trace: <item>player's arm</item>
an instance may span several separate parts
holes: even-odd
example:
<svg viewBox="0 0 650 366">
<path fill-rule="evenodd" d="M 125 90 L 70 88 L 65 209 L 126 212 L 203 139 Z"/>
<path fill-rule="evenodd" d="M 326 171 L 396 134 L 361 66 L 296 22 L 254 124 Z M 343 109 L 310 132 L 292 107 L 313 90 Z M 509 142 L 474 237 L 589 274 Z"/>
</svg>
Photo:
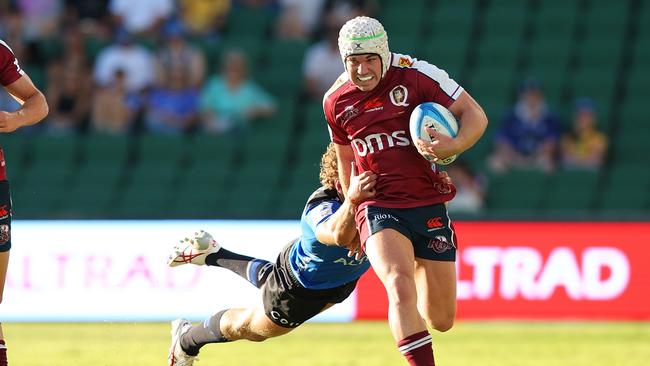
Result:
<svg viewBox="0 0 650 366">
<path fill-rule="evenodd" d="M 419 141 L 418 149 L 442 159 L 453 155 L 460 154 L 475 144 L 485 131 L 488 122 L 487 117 L 479 104 L 464 90 L 458 98 L 448 109 L 455 116 L 459 122 L 459 129 L 456 138 L 452 138 L 429 128 L 427 131 L 435 140 L 434 142 Z"/>
<path fill-rule="evenodd" d="M 45 97 L 35 86 L 26 74 L 4 88 L 11 95 L 22 105 L 21 108 L 13 112 L 0 111 L 0 132 L 12 132 L 21 127 L 32 125 L 42 120 L 48 113 L 49 109 Z"/>
<path fill-rule="evenodd" d="M 352 162 L 348 169 L 350 172 L 350 186 L 347 193 L 347 197 L 338 209 L 330 216 L 316 227 L 316 238 L 322 243 L 328 245 L 335 245 L 345 247 L 351 249 L 355 249 L 358 245 L 358 233 L 355 224 L 355 213 L 358 204 L 363 201 L 374 196 L 375 194 L 376 175 L 368 171 L 358 174 L 356 167 Z"/>
<path fill-rule="evenodd" d="M 339 180 L 342 188 L 341 192 L 342 191 L 347 198 L 348 188 L 350 184 L 351 163 L 354 162 L 354 153 L 350 145 L 341 145 L 335 143 L 334 145 L 337 157 Z"/>
</svg>

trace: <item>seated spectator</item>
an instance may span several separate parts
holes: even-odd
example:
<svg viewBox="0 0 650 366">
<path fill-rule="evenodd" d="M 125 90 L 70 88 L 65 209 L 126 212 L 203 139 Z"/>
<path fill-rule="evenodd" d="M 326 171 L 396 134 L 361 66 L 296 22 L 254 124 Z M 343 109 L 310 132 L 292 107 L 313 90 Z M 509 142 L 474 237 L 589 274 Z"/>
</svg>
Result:
<svg viewBox="0 0 650 366">
<path fill-rule="evenodd" d="M 219 34 L 225 26 L 226 21 L 231 5 L 229 0 L 179 0 L 179 7 L 180 15 L 189 32 L 193 35 L 202 36 L 214 36 Z"/>
<path fill-rule="evenodd" d="M 48 68 L 46 95 L 50 109 L 45 125 L 48 131 L 53 134 L 67 134 L 81 132 L 87 125 L 89 118 L 92 93 L 92 80 L 90 76 L 90 69 L 84 47 L 83 36 L 78 27 L 71 27 L 66 30 L 64 38 L 64 47 L 61 56 L 51 62 Z"/>
<path fill-rule="evenodd" d="M 83 124 L 87 121 L 90 114 L 90 107 L 92 92 L 92 86 L 87 70 L 78 64 L 70 63 L 66 64 L 60 61 L 50 65 L 48 85 L 46 92 L 48 103 L 50 107 L 50 112 L 46 120 L 46 127 L 49 134 L 60 135 L 79 133 L 83 128 Z"/>
<path fill-rule="evenodd" d="M 448 207 L 450 212 L 457 213 L 465 213 L 476 214 L 481 212 L 484 208 L 485 190 L 485 182 L 484 178 L 478 175 L 462 160 L 458 160 L 446 167 L 446 171 L 453 182 L 457 190 L 456 195 L 453 200 L 449 202 Z"/>
<path fill-rule="evenodd" d="M 275 103 L 272 97 L 254 82 L 247 77 L 247 62 L 245 56 L 237 51 L 229 51 L 225 54 L 222 64 L 222 75 L 214 75 L 206 83 L 200 95 L 200 109 L 202 113 L 202 123 L 205 130 L 210 133 L 218 133 L 233 132 L 246 127 L 252 120 L 272 115 L 275 110 Z"/>
<path fill-rule="evenodd" d="M 168 71 L 167 79 L 165 83 L 152 89 L 145 97 L 145 123 L 148 130 L 156 133 L 169 134 L 177 134 L 189 131 L 195 125 L 198 120 L 198 93 L 197 89 L 193 88 L 183 68 L 173 68 Z"/>
<path fill-rule="evenodd" d="M 608 139 L 603 133 L 597 130 L 596 121 L 595 105 L 592 99 L 585 97 L 581 97 L 576 101 L 573 130 L 562 137 L 561 145 L 562 151 L 561 157 L 563 167 L 567 169 L 579 169 L 598 170 L 602 165 L 607 151 L 608 143 Z"/>
<path fill-rule="evenodd" d="M 111 0 L 109 4 L 109 10 L 112 15 L 118 19 L 118 23 L 126 29 L 129 33 L 138 34 L 155 33 L 159 27 L 174 11 L 174 0 Z"/>
<path fill-rule="evenodd" d="M 504 118 L 501 126 L 496 135 L 496 148 L 489 161 L 490 167 L 497 172 L 503 172 L 513 168 L 536 168 L 547 172 L 554 169 L 554 159 L 559 138 L 559 127 L 558 117 L 547 107 L 539 82 L 533 79 L 528 79 L 521 86 L 519 92 L 519 99 L 515 106 Z"/>
<path fill-rule="evenodd" d="M 308 39 L 318 24 L 321 13 L 325 0 L 312 0 L 308 1 L 298 0 L 279 0 L 279 4 L 281 8 L 277 23 L 277 37 L 285 39 Z"/>
<path fill-rule="evenodd" d="M 344 72 L 344 68 L 338 47 L 338 32 L 344 22 L 331 21 L 327 28 L 326 38 L 322 41 L 311 46 L 307 49 L 304 60 L 303 67 L 303 72 L 306 91 L 310 98 L 318 101 L 322 100 L 325 93 L 332 85 L 337 78 Z"/>
<path fill-rule="evenodd" d="M 168 21 L 164 28 L 165 42 L 162 47 L 158 52 L 156 59 L 157 63 L 157 74 L 156 79 L 159 84 L 166 83 L 166 79 L 170 70 L 178 70 L 184 73 L 190 86 L 195 87 L 200 87 L 204 80 L 205 76 L 205 57 L 201 51 L 189 44 L 184 38 L 185 28 L 179 20 Z"/>
<path fill-rule="evenodd" d="M 131 131 L 137 109 L 137 98 L 128 92 L 126 85 L 126 76 L 124 71 L 117 69 L 115 74 L 111 79 L 112 83 L 105 87 L 101 88 L 95 92 L 92 108 L 92 112 L 91 123 L 94 131 L 102 133 L 115 134 L 123 134 Z"/>
<path fill-rule="evenodd" d="M 129 92 L 139 92 L 150 86 L 154 80 L 154 75 L 155 65 L 154 60 L 149 50 L 133 42 L 132 36 L 124 30 L 121 29 L 117 31 L 115 44 L 107 47 L 100 52 L 95 63 L 94 74 L 94 80 L 101 87 L 105 87 L 113 84 L 117 69 L 124 72 L 126 87 Z"/>
</svg>

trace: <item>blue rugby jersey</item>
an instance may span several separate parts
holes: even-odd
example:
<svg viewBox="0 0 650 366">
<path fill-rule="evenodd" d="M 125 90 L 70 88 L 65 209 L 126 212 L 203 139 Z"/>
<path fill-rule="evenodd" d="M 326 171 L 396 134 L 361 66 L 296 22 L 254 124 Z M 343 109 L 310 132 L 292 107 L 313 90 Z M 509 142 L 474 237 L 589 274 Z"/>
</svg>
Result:
<svg viewBox="0 0 650 366">
<path fill-rule="evenodd" d="M 289 253 L 290 266 L 297 279 L 305 288 L 314 289 L 325 289 L 337 287 L 358 279 L 370 266 L 368 259 L 364 256 L 359 260 L 347 256 L 348 250 L 337 246 L 328 246 L 318 241 L 315 234 L 316 228 L 334 213 L 343 204 L 334 190 L 328 190 L 324 188 L 320 188 L 312 194 L 301 216 L 301 237 L 293 245 Z"/>
</svg>

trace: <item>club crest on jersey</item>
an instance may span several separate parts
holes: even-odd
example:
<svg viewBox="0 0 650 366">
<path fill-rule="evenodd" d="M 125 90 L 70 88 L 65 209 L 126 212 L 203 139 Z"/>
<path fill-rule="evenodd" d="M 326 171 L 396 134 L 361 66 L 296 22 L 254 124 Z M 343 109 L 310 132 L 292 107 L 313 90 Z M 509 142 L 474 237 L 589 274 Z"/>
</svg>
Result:
<svg viewBox="0 0 650 366">
<path fill-rule="evenodd" d="M 396 106 L 408 106 L 407 100 L 408 96 L 408 91 L 406 87 L 402 85 L 398 85 L 391 90 L 389 96 L 392 103 Z"/>
<path fill-rule="evenodd" d="M 404 57 L 400 57 L 399 61 L 398 62 L 398 66 L 403 68 L 407 67 L 411 67 L 413 65 L 413 61 L 411 59 Z"/>
</svg>

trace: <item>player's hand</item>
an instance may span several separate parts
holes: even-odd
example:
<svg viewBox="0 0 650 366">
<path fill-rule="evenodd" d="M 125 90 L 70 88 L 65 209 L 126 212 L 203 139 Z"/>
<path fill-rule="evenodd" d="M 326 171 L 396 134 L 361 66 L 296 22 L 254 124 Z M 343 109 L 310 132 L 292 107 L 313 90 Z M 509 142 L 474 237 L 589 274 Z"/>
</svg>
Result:
<svg viewBox="0 0 650 366">
<path fill-rule="evenodd" d="M 438 132 L 431 128 L 427 128 L 426 131 L 431 137 L 433 141 L 430 142 L 419 139 L 416 144 L 416 147 L 421 154 L 429 157 L 429 160 L 434 162 L 440 159 L 444 159 L 451 156 L 459 154 L 461 152 L 458 148 L 457 142 L 454 138 Z"/>
<path fill-rule="evenodd" d="M 348 246 L 348 252 L 347 256 L 350 257 L 354 257 L 355 260 L 360 260 L 364 255 L 363 249 L 358 235 L 357 235 L 354 240 L 352 246 Z"/>
<path fill-rule="evenodd" d="M 374 196 L 376 192 L 375 189 L 377 175 L 370 171 L 366 171 L 359 174 L 355 163 L 351 162 L 350 182 L 347 194 L 347 199 L 354 204 L 357 204 Z"/>
<path fill-rule="evenodd" d="M 22 127 L 13 116 L 11 113 L 4 111 L 0 111 L 0 132 L 7 133 L 12 132 L 21 127 Z"/>
<path fill-rule="evenodd" d="M 451 185 L 453 182 L 446 171 L 441 171 L 437 173 L 437 176 L 443 183 Z"/>
</svg>

